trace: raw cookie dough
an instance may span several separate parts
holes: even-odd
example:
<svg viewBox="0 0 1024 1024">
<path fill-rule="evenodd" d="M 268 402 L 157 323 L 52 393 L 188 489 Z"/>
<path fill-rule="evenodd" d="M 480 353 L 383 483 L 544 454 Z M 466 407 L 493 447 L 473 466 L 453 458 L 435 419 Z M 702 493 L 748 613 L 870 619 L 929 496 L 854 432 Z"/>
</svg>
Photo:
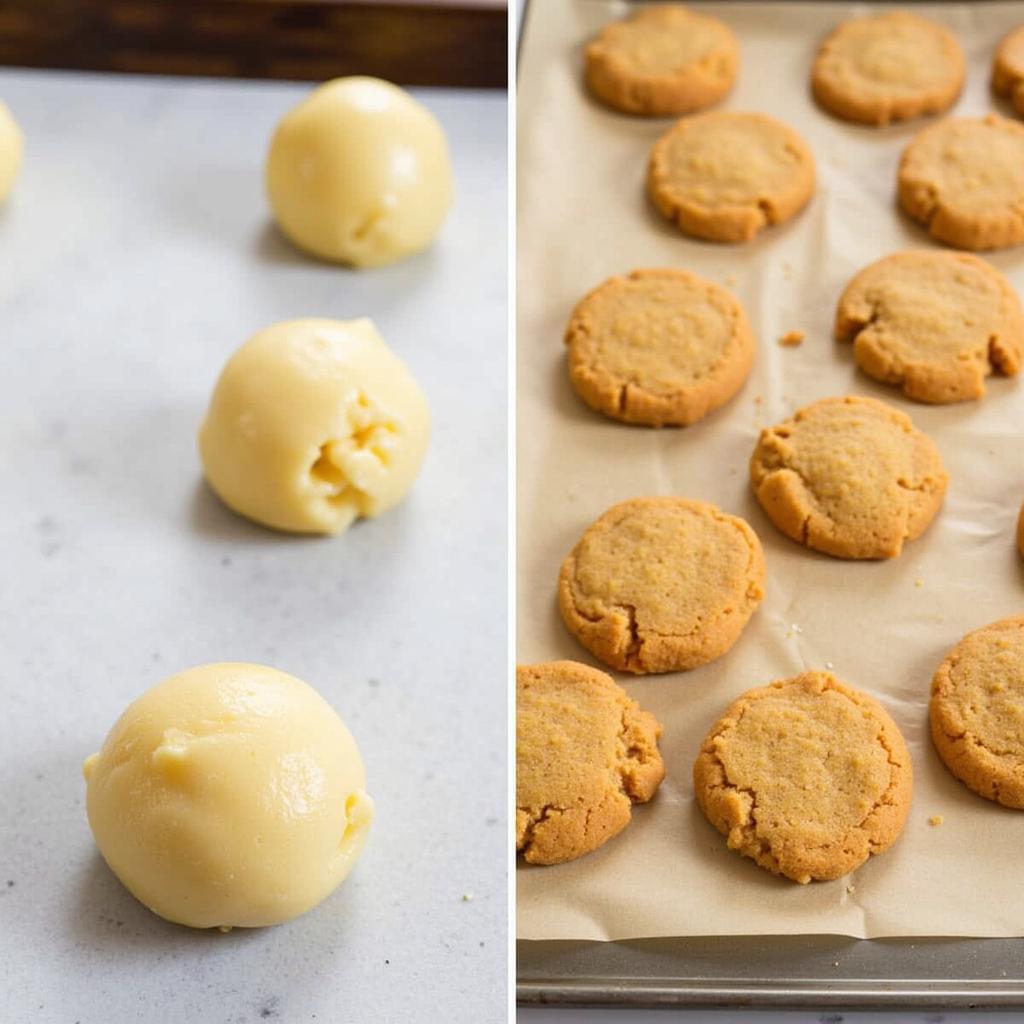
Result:
<svg viewBox="0 0 1024 1024">
<path fill-rule="evenodd" d="M 653 146 L 648 167 L 648 192 L 658 209 L 688 235 L 716 241 L 734 242 L 751 240 L 763 227 L 786 221 L 804 207 L 814 192 L 815 168 L 812 153 L 801 137 L 786 125 L 766 115 L 753 113 L 715 112 L 682 119 Z"/>
<path fill-rule="evenodd" d="M 750 477 L 757 499 L 773 523 L 790 538 L 809 547 L 837 557 L 852 559 L 878 559 L 899 556 L 905 541 L 918 537 L 936 516 L 945 494 L 948 479 L 935 443 L 915 428 L 907 415 L 875 399 L 863 397 L 826 398 L 804 408 L 780 424 L 763 430 L 750 461 Z"/>
<path fill-rule="evenodd" d="M 1011 101 L 1015 110 L 1018 114 L 1024 115 L 1024 24 L 1012 30 L 1001 40 L 996 51 L 993 62 L 991 84 L 994 93 Z"/>
<path fill-rule="evenodd" d="M 662 4 L 639 9 L 623 19 L 605 26 L 585 50 L 586 80 L 590 92 L 616 110 L 645 115 L 679 115 L 702 109 L 722 98 L 732 88 L 739 66 L 739 51 L 736 39 L 729 27 L 716 18 L 695 12 L 679 4 Z"/>
<path fill-rule="evenodd" d="M 1024 243 L 1024 125 L 993 114 L 978 118 L 947 118 L 922 130 L 909 144 L 902 155 L 898 175 L 899 202 L 910 217 L 926 226 L 933 238 L 957 248 L 972 250 L 994 250 Z"/>
<path fill-rule="evenodd" d="M 637 270 L 628 275 L 610 278 L 583 298 L 574 310 L 564 338 L 568 347 L 570 379 L 576 391 L 590 407 L 622 422 L 655 426 L 692 424 L 733 397 L 742 386 L 753 363 L 755 341 L 745 314 L 737 299 L 718 285 L 680 269 Z"/>
<path fill-rule="evenodd" d="M 1009 376 L 1019 373 L 1024 332 L 1024 313 L 1014 289 L 997 269 L 971 254 L 931 250 L 902 252 L 883 258 L 860 271 L 849 283 L 839 301 L 834 332 L 839 341 L 853 341 L 857 364 L 869 375 L 885 383 L 900 385 L 907 396 L 922 402 L 943 403 L 980 398 L 985 394 L 984 377 L 995 371 Z"/>
<path fill-rule="evenodd" d="M 553 864 L 571 860 L 600 847 L 630 823 L 632 804 L 651 800 L 666 773 L 657 743 L 663 729 L 653 716 L 643 710 L 605 673 L 570 660 L 517 667 L 516 820 L 516 846 L 527 861 L 536 864 Z"/>
<path fill-rule="evenodd" d="M 567 628 L 587 650 L 613 668 L 637 674 L 687 670 L 706 664 L 730 650 L 764 595 L 765 565 L 760 541 L 745 520 L 725 514 L 709 503 L 671 497 L 635 498 L 613 506 L 591 525 L 562 564 L 558 582 L 558 604 Z"/>
<path fill-rule="evenodd" d="M 8 107 L 0 100 L 0 204 L 8 197 L 20 168 L 23 151 L 23 136 Z"/>
<path fill-rule="evenodd" d="M 429 412 L 424 395 L 402 361 L 389 350 L 369 319 L 346 321 L 311 319 L 283 322 L 258 332 L 231 357 L 218 381 L 198 440 L 205 473 L 211 487 L 231 509 L 269 527 L 292 532 L 339 533 L 359 517 L 374 517 L 398 503 L 410 489 L 424 457 L 429 434 Z"/>
<path fill-rule="evenodd" d="M 705 738 L 693 769 L 697 802 L 711 823 L 727 838 L 728 846 L 772 872 L 802 883 L 840 878 L 894 843 L 907 820 L 912 792 L 912 771 L 909 753 L 899 729 L 882 706 L 866 694 L 844 684 L 826 672 L 812 671 L 746 692 L 731 705 Z"/>
<path fill-rule="evenodd" d="M 257 665 L 224 663 L 193 668 L 166 679 L 131 703 L 114 725 L 99 752 L 86 759 L 87 811 L 94 838 L 107 864 L 138 900 L 165 919 L 196 928 L 258 927 L 282 923 L 315 907 L 343 881 L 361 853 L 373 815 L 373 803 L 365 791 L 364 767 L 354 740 L 332 707 L 307 684 L 282 672 Z"/>
<path fill-rule="evenodd" d="M 1024 808 L 1024 617 L 1017 616 L 1001 620 L 967 634 L 947 656 L 935 674 L 931 685 L 930 720 L 932 737 L 938 753 L 953 775 L 978 794 L 1008 807 Z"/>
<path fill-rule="evenodd" d="M 446 138 L 434 114 L 399 87 L 383 80 L 366 77 L 338 78 L 322 85 L 283 118 L 273 136 L 266 164 L 266 181 L 269 200 L 279 227 L 296 246 L 322 259 L 365 267 L 390 263 L 424 249 L 433 240 L 451 204 L 453 193 L 452 173 Z"/>
<path fill-rule="evenodd" d="M 823 41 L 813 65 L 811 79 L 813 94 L 821 106 L 839 118 L 878 126 L 947 110 L 959 96 L 966 76 L 962 48 L 949 30 L 934 21 L 901 10 L 845 20 Z"/>
</svg>

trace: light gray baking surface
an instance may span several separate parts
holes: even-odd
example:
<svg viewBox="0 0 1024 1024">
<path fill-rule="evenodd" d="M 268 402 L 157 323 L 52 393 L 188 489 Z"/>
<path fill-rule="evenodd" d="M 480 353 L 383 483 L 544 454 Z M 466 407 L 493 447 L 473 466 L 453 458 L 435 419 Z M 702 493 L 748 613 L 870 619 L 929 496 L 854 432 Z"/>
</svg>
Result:
<svg viewBox="0 0 1024 1024">
<path fill-rule="evenodd" d="M 387 269 L 357 273 L 313 263 L 296 254 L 270 228 L 261 182 L 263 152 L 275 122 L 309 87 L 3 71 L 0 90 L 28 137 L 26 159 L 12 202 L 0 215 L 0 1016 L 3 1022 L 242 1021 L 490 1021 L 503 1017 L 506 968 L 505 696 L 506 690 L 506 203 L 505 100 L 500 93 L 418 92 L 441 119 L 453 148 L 458 200 L 433 251 Z M 378 812 L 368 845 L 354 873 L 322 907 L 283 927 L 224 935 L 172 927 L 144 909 L 116 881 L 95 850 L 86 821 L 80 767 L 129 700 L 176 669 L 215 660 L 249 660 L 281 667 L 315 685 L 346 719 L 362 750 Z M 369 314 L 424 386 L 434 411 L 434 433 L 426 465 L 410 498 L 395 510 L 332 540 L 273 535 L 230 515 L 202 485 L 194 438 L 211 388 L 227 355 L 257 329 L 276 321 L 311 315 L 346 318 Z"/>
</svg>

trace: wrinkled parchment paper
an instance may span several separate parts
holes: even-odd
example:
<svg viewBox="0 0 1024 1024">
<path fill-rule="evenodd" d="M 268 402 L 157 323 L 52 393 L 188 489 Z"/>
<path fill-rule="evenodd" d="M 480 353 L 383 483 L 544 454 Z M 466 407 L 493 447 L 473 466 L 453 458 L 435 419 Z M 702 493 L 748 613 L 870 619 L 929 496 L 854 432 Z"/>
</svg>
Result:
<svg viewBox="0 0 1024 1024">
<path fill-rule="evenodd" d="M 808 92 L 808 72 L 817 42 L 837 21 L 879 7 L 853 4 L 698 4 L 731 24 L 742 45 L 742 71 L 725 108 L 768 112 L 792 124 L 810 142 L 818 163 L 818 193 L 803 214 L 746 245 L 727 246 L 688 240 L 649 207 L 643 187 L 647 150 L 671 122 L 623 116 L 595 105 L 581 88 L 581 44 L 628 5 L 600 0 L 535 0 L 528 13 L 519 71 L 518 382 L 518 658 L 525 663 L 565 657 L 597 664 L 563 629 L 553 598 L 558 566 L 587 524 L 613 503 L 637 495 L 676 494 L 710 501 L 749 520 L 764 544 L 768 569 L 767 597 L 731 653 L 694 672 L 618 680 L 663 723 L 667 779 L 652 804 L 636 808 L 629 828 L 596 853 L 558 867 L 518 866 L 518 935 L 524 939 L 614 939 L 711 934 L 831 933 L 862 937 L 909 935 L 1024 936 L 1024 815 L 973 795 L 949 775 L 929 743 L 926 712 L 930 678 L 947 650 L 967 631 L 1024 609 L 1024 565 L 1014 549 L 1014 523 L 1024 495 L 1024 381 L 992 378 L 983 401 L 936 407 L 918 405 L 856 371 L 850 347 L 831 340 L 831 323 L 839 293 L 856 270 L 889 252 L 933 243 L 894 206 L 895 176 L 899 153 L 925 121 L 882 130 L 846 125 L 818 110 Z M 915 773 L 914 808 L 897 846 L 842 880 L 801 886 L 776 878 L 734 853 L 702 816 L 692 796 L 691 769 L 701 738 L 726 705 L 742 690 L 813 667 L 830 667 L 840 678 L 875 695 L 892 713 L 910 745 Z M 816 555 L 783 537 L 762 514 L 749 489 L 746 465 L 759 428 L 822 396 L 870 394 L 905 410 L 939 445 L 952 480 L 944 507 L 931 529 L 889 563 L 856 563 Z M 728 406 L 689 429 L 659 431 L 618 425 L 585 408 L 568 384 L 561 333 L 576 299 L 610 274 L 656 265 L 685 267 L 733 289 L 745 306 L 760 340 L 756 366 L 744 389 Z M 1024 3 L 921 6 L 920 11 L 949 25 L 965 47 L 970 73 L 957 113 L 1010 112 L 987 88 L 992 50 L 1005 31 L 1024 20 Z M 1024 292 L 1024 247 L 987 256 Z M 800 348 L 781 348 L 776 340 L 790 329 L 807 332 Z"/>
</svg>

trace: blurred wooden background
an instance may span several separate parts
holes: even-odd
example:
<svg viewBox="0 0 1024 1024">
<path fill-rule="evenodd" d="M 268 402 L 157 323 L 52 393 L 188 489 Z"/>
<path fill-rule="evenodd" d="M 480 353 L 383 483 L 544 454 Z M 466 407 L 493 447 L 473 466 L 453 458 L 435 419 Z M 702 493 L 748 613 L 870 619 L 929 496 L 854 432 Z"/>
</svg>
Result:
<svg viewBox="0 0 1024 1024">
<path fill-rule="evenodd" d="M 503 0 L 193 0 L 0 0 L 0 65 L 228 77 L 275 78 L 319 81 L 341 75 L 368 74 L 411 85 L 505 88 L 507 81 L 507 14 Z"/>
</svg>

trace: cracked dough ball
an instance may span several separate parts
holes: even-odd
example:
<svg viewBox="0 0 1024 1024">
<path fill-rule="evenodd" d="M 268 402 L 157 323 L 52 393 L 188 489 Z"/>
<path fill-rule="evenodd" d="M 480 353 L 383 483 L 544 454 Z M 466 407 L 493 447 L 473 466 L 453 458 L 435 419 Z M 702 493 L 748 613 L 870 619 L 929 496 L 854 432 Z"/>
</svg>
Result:
<svg viewBox="0 0 1024 1024">
<path fill-rule="evenodd" d="M 281 923 L 312 909 L 345 879 L 362 850 L 373 815 L 373 803 L 365 791 L 364 767 L 355 741 L 335 711 L 305 682 L 279 671 L 256 665 L 223 663 L 197 667 L 168 678 L 131 703 L 112 728 L 99 752 L 85 760 L 88 818 L 99 850 L 112 870 L 137 899 L 166 920 L 198 928 L 258 927 Z"/>
<path fill-rule="evenodd" d="M 346 77 L 323 84 L 282 119 L 273 137 L 265 167 L 268 195 L 278 226 L 296 246 L 322 259 L 365 267 L 392 263 L 429 246 L 452 203 L 453 187 L 449 153 L 443 130 L 431 112 L 402 89 L 386 81 L 368 77 Z"/>
<path fill-rule="evenodd" d="M 630 824 L 632 803 L 643 803 L 652 799 L 666 773 L 657 742 L 663 729 L 653 716 L 641 709 L 611 677 L 589 666 L 566 660 L 517 668 L 516 819 L 516 845 L 528 862 L 539 864 L 561 864 L 598 848 Z"/>
<path fill-rule="evenodd" d="M 412 485 L 423 459 L 428 439 L 430 416 L 425 397 L 404 363 L 390 351 L 369 319 L 346 321 L 315 319 L 284 322 L 260 331 L 231 357 L 218 381 L 199 439 L 203 467 L 210 486 L 232 510 L 265 525 L 284 531 L 333 534 L 343 531 L 358 517 L 374 517 L 401 501 Z"/>
<path fill-rule="evenodd" d="M 931 734 L 938 753 L 952 774 L 977 794 L 1011 808 L 1024 809 L 1024 616 L 1003 619 L 965 635 L 947 656 L 932 680 L 930 711 Z"/>
<path fill-rule="evenodd" d="M 4 201 L 10 193 L 20 168 L 23 149 L 23 136 L 9 109 L 4 103 L 0 101 L 0 202 Z"/>
<path fill-rule="evenodd" d="M 896 841 L 908 817 L 912 790 L 912 769 L 909 753 L 899 729 L 882 706 L 866 694 L 841 683 L 829 673 L 813 671 L 746 692 L 735 701 L 708 733 L 694 766 L 695 796 L 707 819 L 726 837 L 728 846 L 772 872 L 801 883 L 839 878 L 863 864 L 870 855 L 882 852 Z"/>
<path fill-rule="evenodd" d="M 907 415 L 871 397 L 825 398 L 801 409 L 784 422 L 762 430 L 750 462 L 750 478 L 757 499 L 773 524 L 791 539 L 826 554 L 846 559 L 881 559 L 899 556 L 905 542 L 923 534 L 942 506 L 948 482 L 940 454 L 932 440 L 916 428 Z"/>
<path fill-rule="evenodd" d="M 764 596 L 765 564 L 760 539 L 743 519 L 725 514 L 709 503 L 672 497 L 637 498 L 616 504 L 589 526 L 562 564 L 558 581 L 558 605 L 567 629 L 588 651 L 615 669 L 636 674 L 691 670 L 724 655 L 735 643 Z"/>
</svg>

